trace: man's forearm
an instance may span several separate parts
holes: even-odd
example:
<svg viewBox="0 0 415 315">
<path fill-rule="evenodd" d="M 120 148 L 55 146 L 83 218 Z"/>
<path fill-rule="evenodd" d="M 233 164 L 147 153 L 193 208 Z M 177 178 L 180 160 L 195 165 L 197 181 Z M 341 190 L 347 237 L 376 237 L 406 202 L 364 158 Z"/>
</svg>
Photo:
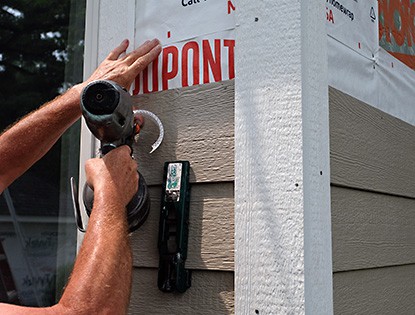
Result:
<svg viewBox="0 0 415 315">
<path fill-rule="evenodd" d="M 71 278 L 59 303 L 55 309 L 67 311 L 72 314 L 76 314 L 82 310 L 82 314 L 124 314 L 127 310 L 130 296 L 132 267 L 132 254 L 129 239 L 125 208 L 107 201 L 108 197 L 103 198 L 95 193 L 94 207 L 83 243 L 75 264 Z"/>
<path fill-rule="evenodd" d="M 94 207 L 83 243 L 79 253 L 69 282 L 59 303 L 51 307 L 39 308 L 23 307 L 5 304 L 0 304 L 1 314 L 44 315 L 52 315 L 57 314 L 61 315 L 106 314 L 125 314 L 128 309 L 132 279 L 132 255 L 128 232 L 125 207 L 109 202 L 107 198 L 102 198 L 97 194 L 94 200 Z"/>
<path fill-rule="evenodd" d="M 102 62 L 88 80 L 72 88 L 63 95 L 48 103 L 40 109 L 30 114 L 0 136 L 0 193 L 12 182 L 29 168 L 47 152 L 69 126 L 73 124 L 81 115 L 80 106 L 80 96 L 82 88 L 89 82 L 96 80 L 112 80 L 128 90 L 136 77 L 143 70 L 159 55 L 162 49 L 159 41 L 155 39 L 146 42 L 131 52 L 122 56 L 128 48 L 129 41 L 125 40 L 109 54 L 107 58 Z"/>
<path fill-rule="evenodd" d="M 44 155 L 56 142 L 68 127 L 69 127 L 81 116 L 80 101 L 81 86 L 77 85 L 72 88 L 62 95 L 47 103 L 37 110 L 31 113 L 22 119 L 13 126 L 0 135 L 0 193 L 18 177 L 22 174 Z"/>
</svg>

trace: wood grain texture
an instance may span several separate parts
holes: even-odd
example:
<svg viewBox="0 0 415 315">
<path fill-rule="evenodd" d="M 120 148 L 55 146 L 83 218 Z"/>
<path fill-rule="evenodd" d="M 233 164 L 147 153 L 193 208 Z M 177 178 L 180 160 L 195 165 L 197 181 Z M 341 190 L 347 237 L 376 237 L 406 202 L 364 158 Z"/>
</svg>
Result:
<svg viewBox="0 0 415 315">
<path fill-rule="evenodd" d="M 408 265 L 390 268 L 381 268 L 348 272 L 334 273 L 334 314 L 339 315 L 354 315 L 359 314 L 372 315 L 384 315 L 388 314 L 393 315 L 411 315 L 415 314 L 415 265 Z"/>
<path fill-rule="evenodd" d="M 332 226 L 333 248 L 333 271 L 339 271 L 415 263 L 415 200 L 412 199 L 336 187 L 332 187 Z"/>
<path fill-rule="evenodd" d="M 186 267 L 192 269 L 227 270 L 234 271 L 234 200 L 233 183 L 223 183 L 221 184 L 193 184 L 191 188 L 190 215 L 188 257 L 186 263 Z M 160 204 L 161 186 L 155 186 L 150 188 L 151 201 L 151 210 L 148 218 L 144 225 L 132 235 L 132 244 L 134 259 L 134 266 L 141 267 L 158 267 L 159 259 L 157 246 L 159 223 Z"/>
<path fill-rule="evenodd" d="M 415 197 L 415 127 L 389 115 L 331 87 L 330 89 L 330 123 L 331 135 L 330 139 L 331 145 L 331 181 L 336 184 L 411 197 Z"/>
<path fill-rule="evenodd" d="M 161 184 L 163 175 L 163 165 L 164 161 L 189 160 L 192 168 L 190 176 L 190 182 L 205 182 L 232 181 L 234 177 L 234 81 L 225 81 L 223 82 L 215 83 L 137 96 L 136 100 L 138 108 L 152 111 L 160 118 L 164 125 L 165 131 L 165 138 L 160 148 L 150 155 L 151 146 L 158 136 L 158 131 L 154 124 L 148 120 L 141 131 L 139 143 L 134 147 L 134 153 L 139 165 L 146 165 L 140 169 L 148 184 Z"/>
<path fill-rule="evenodd" d="M 322 2 L 312 0 L 297 2 L 284 0 L 278 1 L 263 1 L 239 0 L 236 32 L 238 47 L 236 58 L 237 74 L 235 92 L 235 244 L 236 251 L 235 264 L 236 314 L 243 314 L 281 314 L 332 314 L 332 266 L 331 257 L 329 160 L 326 37 L 324 21 L 321 17 Z"/>
<path fill-rule="evenodd" d="M 133 284 L 131 300 L 128 314 L 174 315 L 219 315 L 234 314 L 234 281 L 233 272 L 201 271 L 193 271 L 192 276 L 192 286 L 183 294 L 162 293 L 157 286 L 157 269 L 147 269 L 135 268 L 133 275 Z"/>
</svg>

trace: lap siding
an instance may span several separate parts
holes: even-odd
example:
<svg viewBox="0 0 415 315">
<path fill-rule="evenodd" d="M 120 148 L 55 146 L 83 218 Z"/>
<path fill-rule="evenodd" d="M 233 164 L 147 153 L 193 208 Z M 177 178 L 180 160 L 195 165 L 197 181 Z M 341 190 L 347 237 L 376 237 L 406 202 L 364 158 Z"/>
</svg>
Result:
<svg viewBox="0 0 415 315">
<path fill-rule="evenodd" d="M 329 88 L 330 108 L 331 187 L 332 217 L 334 308 L 335 314 L 415 314 L 415 308 L 415 136 L 415 127 L 387 114 L 333 88 Z"/>
</svg>

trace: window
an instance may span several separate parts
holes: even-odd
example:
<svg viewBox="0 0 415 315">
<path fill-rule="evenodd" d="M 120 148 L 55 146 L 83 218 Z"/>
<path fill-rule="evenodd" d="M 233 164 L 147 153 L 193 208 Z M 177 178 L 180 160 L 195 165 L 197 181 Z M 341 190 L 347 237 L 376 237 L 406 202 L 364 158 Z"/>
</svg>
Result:
<svg viewBox="0 0 415 315">
<path fill-rule="evenodd" d="M 11 185 L 0 197 L 0 301 L 30 306 L 48 306 L 54 304 L 59 298 L 72 268 L 76 252 L 76 228 L 70 196 L 69 176 L 78 176 L 80 122 L 70 128 L 42 160 L 37 163 L 25 174 Z M 76 0 L 42 1 L 4 0 L 0 6 L 0 127 L 1 131 L 19 118 L 52 99 L 73 84 L 82 81 L 83 57 L 83 47 L 86 0 Z"/>
</svg>

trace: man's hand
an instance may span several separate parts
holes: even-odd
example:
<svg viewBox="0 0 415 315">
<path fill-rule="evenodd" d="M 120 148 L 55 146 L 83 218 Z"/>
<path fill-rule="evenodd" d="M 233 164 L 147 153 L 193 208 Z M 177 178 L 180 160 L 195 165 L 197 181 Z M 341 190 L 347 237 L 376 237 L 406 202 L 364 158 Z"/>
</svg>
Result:
<svg viewBox="0 0 415 315">
<path fill-rule="evenodd" d="M 104 198 L 107 203 L 119 205 L 125 208 L 136 192 L 138 187 L 138 178 L 137 165 L 130 155 L 131 151 L 128 146 L 121 146 L 109 152 L 102 158 L 96 158 L 88 160 L 85 164 L 87 181 L 90 187 L 94 189 L 94 198 Z"/>
<path fill-rule="evenodd" d="M 82 90 L 89 82 L 100 79 L 112 80 L 128 90 L 136 76 L 161 53 L 161 46 L 159 40 L 155 39 L 145 43 L 133 51 L 125 55 L 129 42 L 125 40 L 109 54 L 107 58 L 103 61 L 89 79 L 82 83 L 76 85 L 61 96 L 43 106 L 38 110 L 30 114 L 0 136 L 0 193 L 45 154 L 59 138 L 67 128 L 73 124 L 81 116 L 80 97 Z"/>
<path fill-rule="evenodd" d="M 127 312 L 131 286 L 132 256 L 129 241 L 125 207 L 130 202 L 138 187 L 137 163 L 130 157 L 130 149 L 125 145 L 106 154 L 104 158 L 89 160 L 86 164 L 87 181 L 94 190 L 94 208 L 85 238 L 68 285 L 60 302 L 51 308 L 23 308 L 14 305 L 0 304 L 0 314 L 79 314 L 79 310 L 83 310 L 85 314 L 122 314 Z M 67 92 L 26 117 L 0 136 L 0 193 L 11 183 L 46 153 L 68 127 L 74 123 L 81 116 L 80 103 L 80 92 L 90 81 L 102 79 L 112 80 L 128 90 L 136 76 L 162 52 L 159 40 L 148 41 L 130 53 L 124 56 L 129 44 L 126 40 L 113 50 L 86 82 L 76 85 Z"/>
<path fill-rule="evenodd" d="M 91 76 L 91 77 L 82 84 L 84 86 L 88 83 L 95 80 L 112 80 L 128 90 L 138 74 L 148 66 L 160 53 L 162 49 L 158 39 L 154 39 L 151 41 L 147 41 L 133 51 L 123 56 L 129 45 L 129 41 L 125 40 L 109 54 L 105 60 L 100 65 Z"/>
</svg>

